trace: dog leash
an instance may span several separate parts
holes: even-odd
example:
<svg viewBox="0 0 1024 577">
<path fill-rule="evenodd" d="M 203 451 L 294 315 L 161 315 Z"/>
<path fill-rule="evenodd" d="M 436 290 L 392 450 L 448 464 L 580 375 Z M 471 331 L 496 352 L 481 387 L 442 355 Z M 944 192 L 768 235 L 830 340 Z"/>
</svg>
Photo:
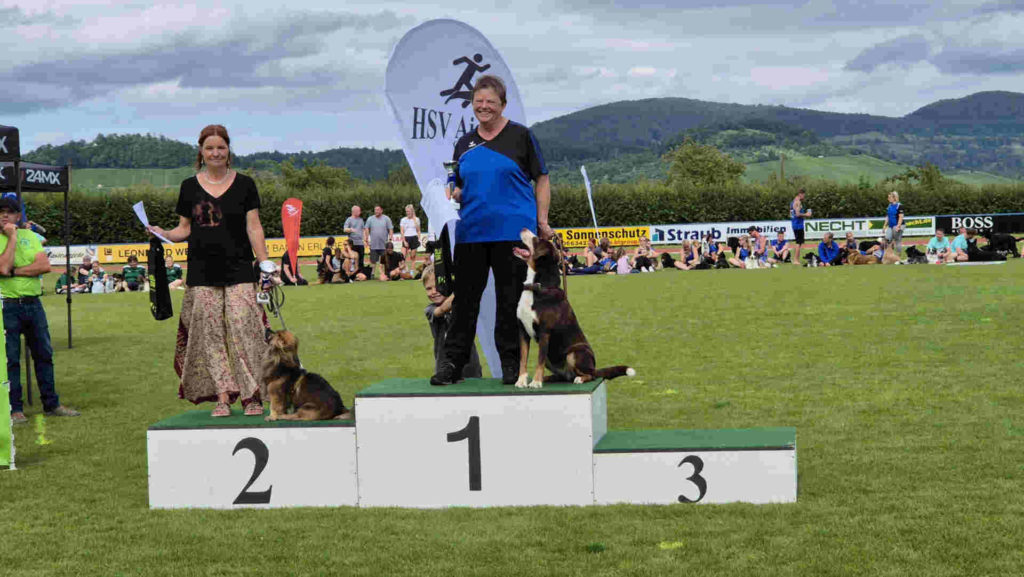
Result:
<svg viewBox="0 0 1024 577">
<path fill-rule="evenodd" d="M 561 265 L 563 292 L 567 296 L 567 276 L 568 278 L 567 266 L 565 257 L 566 255 L 563 243 L 561 237 L 558 233 L 555 233 L 553 239 L 553 243 L 555 247 L 559 252 L 559 258 Z"/>
</svg>

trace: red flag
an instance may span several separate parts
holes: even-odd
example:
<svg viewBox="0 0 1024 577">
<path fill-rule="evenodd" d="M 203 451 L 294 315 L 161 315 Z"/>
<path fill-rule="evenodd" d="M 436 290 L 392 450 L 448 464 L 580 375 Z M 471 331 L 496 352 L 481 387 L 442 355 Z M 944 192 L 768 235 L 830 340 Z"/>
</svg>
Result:
<svg viewBox="0 0 1024 577">
<path fill-rule="evenodd" d="M 286 247 L 289 255 L 292 273 L 297 275 L 298 271 L 297 266 L 297 259 L 299 247 L 300 226 L 302 207 L 302 201 L 295 198 L 289 198 L 282 204 L 282 226 L 286 243 Z"/>
</svg>

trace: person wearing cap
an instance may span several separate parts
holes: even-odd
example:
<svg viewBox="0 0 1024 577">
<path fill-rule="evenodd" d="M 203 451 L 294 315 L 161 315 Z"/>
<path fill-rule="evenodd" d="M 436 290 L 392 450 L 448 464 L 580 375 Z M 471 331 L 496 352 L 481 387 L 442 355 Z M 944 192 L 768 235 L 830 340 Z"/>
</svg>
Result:
<svg viewBox="0 0 1024 577">
<path fill-rule="evenodd" d="M 21 355 L 21 335 L 24 334 L 34 361 L 44 413 L 48 416 L 79 416 L 79 412 L 61 404 L 54 384 L 53 354 L 45 311 L 39 299 L 42 292 L 40 275 L 50 272 L 51 266 L 42 245 L 32 231 L 17 226 L 22 210 L 16 199 L 0 197 L 0 225 L 4 231 L 0 238 L 0 296 L 3 302 L 3 317 L 6 340 L 7 368 L 10 390 L 9 395 L 12 422 L 18 424 L 28 422 L 23 410 L 20 361 Z"/>
</svg>

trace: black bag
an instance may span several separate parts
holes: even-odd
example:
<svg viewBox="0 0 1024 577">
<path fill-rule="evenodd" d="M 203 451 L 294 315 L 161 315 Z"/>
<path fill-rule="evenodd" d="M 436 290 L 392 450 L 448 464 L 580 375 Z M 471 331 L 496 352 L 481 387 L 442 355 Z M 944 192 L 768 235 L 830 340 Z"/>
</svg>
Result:
<svg viewBox="0 0 1024 577">
<path fill-rule="evenodd" d="M 150 241 L 150 247 L 148 251 L 148 270 L 150 293 L 151 312 L 156 320 L 164 320 L 172 317 L 173 313 L 163 249 L 161 242 L 158 238 L 154 237 Z"/>
<path fill-rule="evenodd" d="M 443 228 L 440 236 L 436 243 L 434 243 L 433 260 L 436 290 L 441 294 L 447 297 L 454 293 L 455 287 L 455 281 L 453 259 L 451 248 L 449 229 L 447 223 Z"/>
</svg>

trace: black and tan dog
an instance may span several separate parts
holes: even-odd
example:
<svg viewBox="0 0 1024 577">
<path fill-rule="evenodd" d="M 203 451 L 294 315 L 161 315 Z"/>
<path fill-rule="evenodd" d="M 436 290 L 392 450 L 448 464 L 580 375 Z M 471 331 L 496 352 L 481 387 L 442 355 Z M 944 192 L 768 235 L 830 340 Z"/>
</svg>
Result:
<svg viewBox="0 0 1024 577">
<path fill-rule="evenodd" d="M 527 277 L 517 310 L 520 326 L 520 370 L 516 387 L 541 388 L 544 381 L 585 383 L 599 377 L 609 379 L 625 375 L 634 376 L 636 371 L 623 365 L 597 369 L 594 354 L 580 327 L 564 291 L 560 288 L 559 257 L 553 243 L 538 237 L 525 228 L 520 236 L 527 249 L 514 248 L 515 254 L 527 263 Z M 531 382 L 528 375 L 527 362 L 530 339 L 538 341 L 538 363 Z M 544 378 L 545 366 L 553 373 L 550 377 Z"/>
<path fill-rule="evenodd" d="M 308 372 L 299 365 L 297 352 L 299 339 L 287 330 L 274 332 L 269 341 L 270 350 L 263 364 L 263 375 L 270 401 L 270 415 L 266 417 L 266 421 L 283 420 L 303 420 L 307 421 L 351 418 L 351 414 L 346 408 L 340 396 L 322 376 Z M 286 412 L 289 406 L 293 406 L 296 410 L 290 414 Z"/>
</svg>

